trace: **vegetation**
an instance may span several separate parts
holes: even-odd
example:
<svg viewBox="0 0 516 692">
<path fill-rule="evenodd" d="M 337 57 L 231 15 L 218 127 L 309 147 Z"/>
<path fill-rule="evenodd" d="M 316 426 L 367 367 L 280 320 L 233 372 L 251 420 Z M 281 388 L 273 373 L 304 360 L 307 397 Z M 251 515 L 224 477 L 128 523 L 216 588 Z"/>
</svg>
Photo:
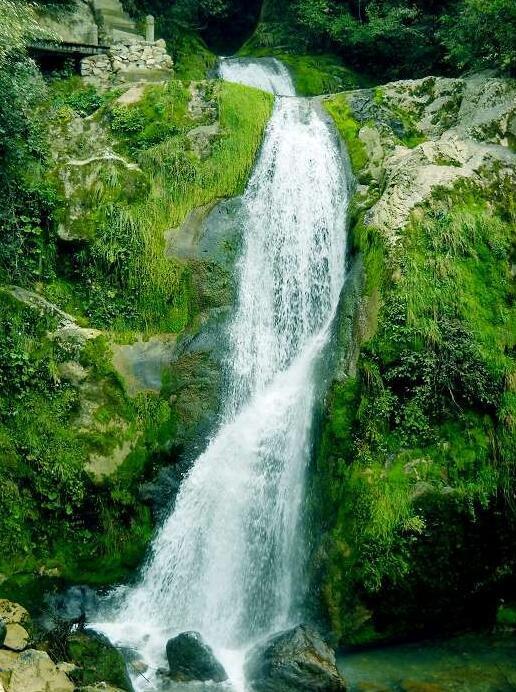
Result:
<svg viewBox="0 0 516 692">
<path fill-rule="evenodd" d="M 497 0 L 491 3 L 484 3 L 479 0 L 447 0 L 441 4 L 429 0 L 388 0 L 384 2 L 373 0 L 266 0 L 262 12 L 262 21 L 253 39 L 257 45 L 267 47 L 280 45 L 294 47 L 298 52 L 320 50 L 339 53 L 349 66 L 364 72 L 379 75 L 384 78 L 417 77 L 433 73 L 454 72 L 464 69 L 497 68 L 513 74 L 516 69 L 516 47 L 514 41 L 516 30 L 516 11 L 512 0 Z"/>
<path fill-rule="evenodd" d="M 157 30 L 172 45 L 183 36 L 200 35 L 215 52 L 225 54 L 235 52 L 252 32 L 258 20 L 262 0 L 190 0 L 131 0 L 123 0 L 124 5 L 132 15 L 141 16 L 150 13 L 157 17 Z"/>
<path fill-rule="evenodd" d="M 37 574 L 58 574 L 65 581 L 104 585 L 124 577 L 138 562 L 153 530 L 150 506 L 142 499 L 141 485 L 176 457 L 187 427 L 174 392 L 211 367 L 202 354 L 185 354 L 182 374 L 167 373 L 160 392 L 130 395 L 112 363 L 113 344 L 166 333 L 179 336 L 192 326 L 202 307 L 195 266 L 166 255 L 165 233 L 180 226 L 194 208 L 242 193 L 272 109 L 272 97 L 257 90 L 204 79 L 217 62 L 208 45 L 228 53 L 243 44 L 259 14 L 259 3 L 228 0 L 125 0 L 126 8 L 138 17 L 152 11 L 175 59 L 175 80 L 146 87 L 134 103 L 119 101 L 120 89 L 101 93 L 76 77 L 44 79 L 25 52 L 26 43 L 40 34 L 30 4 L 0 0 L 0 157 L 0 567 L 3 595 L 13 596 Z M 336 640 L 361 643 L 435 628 L 446 620 L 451 627 L 494 620 L 496 600 L 507 591 L 516 566 L 514 495 L 514 304 L 509 271 L 514 213 L 509 190 L 493 189 L 489 202 L 466 187 L 436 199 L 414 214 L 394 250 L 354 211 L 352 234 L 365 266 L 363 297 L 369 317 L 355 373 L 333 383 L 327 399 L 317 457 L 316 489 L 327 531 L 320 564 L 323 597 Z M 257 32 L 241 49 L 240 55 L 276 55 L 290 67 L 299 94 L 307 96 L 374 85 L 368 73 L 387 78 L 488 67 L 515 74 L 515 11 L 513 1 L 351 0 L 278 0 L 264 3 Z M 346 143 L 357 179 L 365 184 L 366 151 L 358 135 L 360 128 L 343 95 L 324 102 Z M 84 686 L 113 673 L 112 683 L 124 687 L 124 667 L 108 658 L 100 674 L 83 665 L 76 683 Z M 110 458 L 125 445 L 127 453 L 110 477 L 100 479 L 91 472 L 91 460 Z M 414 147 L 423 139 L 408 115 L 400 112 L 397 142 Z M 68 655 L 79 662 L 99 660 L 98 642 L 83 641 L 80 634 Z M 509 605 L 497 611 L 499 625 L 514 624 L 514 607 Z M 205 400 L 208 376 L 198 385 L 197 398 Z M 223 27 L 233 26 L 224 46 Z"/>
<path fill-rule="evenodd" d="M 24 50 L 30 13 L 9 2 L 19 28 L 6 51 L 0 81 L 5 98 L 0 105 L 0 305 L 0 546 L 3 595 L 14 597 L 34 590 L 34 576 L 40 569 L 72 582 L 106 584 L 120 579 L 138 563 L 150 537 L 153 524 L 149 505 L 140 499 L 140 484 L 151 478 L 164 463 L 175 459 L 175 444 L 186 428 L 170 397 L 173 384 L 167 383 L 161 394 L 146 392 L 130 397 L 112 363 L 111 344 L 162 331 L 182 333 L 199 311 L 196 283 L 189 265 L 165 256 L 164 232 L 179 225 L 194 207 L 242 192 L 273 105 L 271 96 L 239 85 L 207 83 L 193 87 L 178 80 L 146 88 L 139 102 L 127 106 L 116 101 L 121 91 L 99 92 L 76 77 L 56 75 L 45 81 Z M 108 459 L 125 449 L 117 469 L 102 480 L 90 471 L 91 459 Z M 208 125 L 215 126 L 208 148 L 200 151 L 189 131 Z M 67 168 L 69 159 L 85 161 L 92 157 L 92 164 Z M 188 109 L 192 94 L 198 99 L 198 114 Z M 117 156 L 107 160 L 97 157 L 111 147 Z M 62 240 L 63 228 L 74 240 Z M 81 213 L 70 215 L 70 206 Z"/>
<path fill-rule="evenodd" d="M 337 95 L 324 102 L 325 107 L 334 120 L 339 132 L 346 143 L 348 152 L 353 170 L 357 175 L 363 169 L 367 161 L 367 157 L 364 146 L 358 136 L 361 125 L 354 119 L 345 96 L 341 95 Z"/>
<path fill-rule="evenodd" d="M 82 303 L 83 310 L 79 316 L 88 318 L 93 325 L 103 328 L 111 326 L 121 331 L 135 329 L 180 332 L 192 318 L 186 266 L 165 257 L 164 231 L 180 225 L 190 210 L 219 198 L 242 193 L 273 102 L 268 95 L 234 84 L 205 84 L 202 97 L 209 105 L 206 115 L 193 120 L 187 109 L 190 96 L 187 87 L 179 81 L 172 81 L 167 86 L 148 87 L 139 103 L 126 106 L 112 100 L 98 113 L 98 118 L 107 124 L 123 155 L 137 160 L 143 175 L 125 169 L 105 167 L 96 182 L 95 197 L 90 212 L 81 219 L 82 228 L 95 227 L 95 234 L 88 246 L 68 255 L 61 281 L 75 281 L 76 303 Z M 214 112 L 218 114 L 219 132 L 216 136 L 209 157 L 199 156 L 188 134 L 189 130 L 212 121 Z M 51 284 L 52 297 L 65 308 L 71 301 L 69 291 L 64 294 L 65 304 L 61 303 L 62 284 L 57 294 Z"/>
<path fill-rule="evenodd" d="M 365 265 L 365 293 L 370 321 L 365 333 L 372 334 L 362 346 L 356 375 L 333 383 L 327 403 L 326 419 L 318 454 L 318 477 L 325 518 L 331 501 L 337 513 L 327 536 L 328 558 L 324 566 L 323 597 L 336 637 L 349 643 L 361 643 L 449 625 L 454 627 L 494 620 L 497 598 L 510 591 L 510 574 L 514 574 L 514 408 L 513 375 L 514 311 L 510 277 L 511 236 L 515 211 L 504 189 L 498 190 L 493 206 L 464 187 L 436 199 L 414 215 L 395 249 L 384 244 L 382 235 L 356 217 L 353 233 Z M 353 166 L 359 177 L 366 162 L 356 123 L 344 99 L 336 96 L 326 103 L 348 145 Z"/>
</svg>

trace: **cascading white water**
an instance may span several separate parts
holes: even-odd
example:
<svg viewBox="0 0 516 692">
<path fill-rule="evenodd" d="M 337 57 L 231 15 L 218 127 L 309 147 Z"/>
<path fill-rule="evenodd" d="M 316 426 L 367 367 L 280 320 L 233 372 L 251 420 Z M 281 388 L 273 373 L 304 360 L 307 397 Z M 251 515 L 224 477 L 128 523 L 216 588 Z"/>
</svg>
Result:
<svg viewBox="0 0 516 692">
<path fill-rule="evenodd" d="M 184 630 L 198 630 L 217 652 L 237 687 L 243 683 L 233 666 L 230 651 L 243 651 L 259 638 L 296 623 L 295 598 L 302 590 L 302 514 L 304 479 L 310 452 L 311 423 L 317 390 L 315 367 L 328 339 L 344 279 L 347 188 L 345 171 L 336 139 L 316 108 L 307 99 L 282 97 L 277 100 L 260 155 L 243 200 L 241 256 L 238 263 L 239 291 L 235 313 L 229 328 L 228 383 L 222 423 L 182 483 L 173 511 L 160 530 L 138 586 L 119 592 L 114 621 L 100 626 L 113 640 L 137 648 L 152 669 L 164 664 L 166 639 Z M 265 87 L 278 94 L 294 94 L 289 74 L 278 61 L 227 61 L 222 61 L 221 74 L 229 80 Z"/>
<path fill-rule="evenodd" d="M 268 91 L 276 95 L 289 96 L 295 96 L 295 89 L 289 72 L 283 63 L 274 58 L 263 58 L 259 60 L 253 59 L 227 58 L 221 60 L 219 68 L 220 75 L 224 80 L 238 83 Z"/>
</svg>

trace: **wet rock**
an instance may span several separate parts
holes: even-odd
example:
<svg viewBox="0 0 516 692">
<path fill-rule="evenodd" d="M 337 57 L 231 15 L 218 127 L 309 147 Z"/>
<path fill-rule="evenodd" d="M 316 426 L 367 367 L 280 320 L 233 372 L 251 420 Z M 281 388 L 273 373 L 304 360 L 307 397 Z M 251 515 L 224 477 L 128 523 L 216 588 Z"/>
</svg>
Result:
<svg viewBox="0 0 516 692">
<path fill-rule="evenodd" d="M 228 679 L 224 669 L 214 655 L 212 649 L 203 640 L 199 632 L 184 632 L 168 641 L 166 647 L 166 653 L 169 666 L 169 676 L 174 680 L 179 682 L 196 681 L 207 681 L 222 682 Z"/>
<path fill-rule="evenodd" d="M 147 341 L 139 340 L 132 344 L 116 344 L 112 345 L 113 359 L 113 364 L 119 374 L 123 377 L 126 390 L 130 396 L 134 396 L 143 391 L 153 391 L 160 392 L 164 372 L 173 359 L 176 343 L 175 335 L 164 334 L 154 336 Z"/>
<path fill-rule="evenodd" d="M 68 622 L 73 624 L 86 620 L 86 612 L 93 612 L 98 606 L 98 596 L 96 592 L 88 586 L 75 585 L 63 592 L 56 594 L 47 595 L 46 600 L 48 610 L 56 615 L 60 621 Z"/>
<path fill-rule="evenodd" d="M 293 692 L 306 691 L 337 692 L 346 690 L 346 684 L 336 668 L 334 651 L 321 639 L 317 632 L 305 625 L 301 625 L 273 636 L 264 643 L 258 645 L 250 653 L 247 659 L 245 668 L 246 676 L 254 692 Z"/>
</svg>

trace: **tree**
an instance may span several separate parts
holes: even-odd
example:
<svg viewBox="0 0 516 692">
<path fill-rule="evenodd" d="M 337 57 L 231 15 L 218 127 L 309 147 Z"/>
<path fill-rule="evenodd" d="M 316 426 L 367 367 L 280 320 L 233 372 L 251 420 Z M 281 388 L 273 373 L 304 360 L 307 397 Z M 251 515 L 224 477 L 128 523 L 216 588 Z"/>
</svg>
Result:
<svg viewBox="0 0 516 692">
<path fill-rule="evenodd" d="M 494 67 L 516 74 L 516 3 L 512 0 L 462 0 L 451 13 L 442 15 L 440 37 L 446 50 L 448 62 L 460 69 L 478 69 L 484 67 Z"/>
</svg>

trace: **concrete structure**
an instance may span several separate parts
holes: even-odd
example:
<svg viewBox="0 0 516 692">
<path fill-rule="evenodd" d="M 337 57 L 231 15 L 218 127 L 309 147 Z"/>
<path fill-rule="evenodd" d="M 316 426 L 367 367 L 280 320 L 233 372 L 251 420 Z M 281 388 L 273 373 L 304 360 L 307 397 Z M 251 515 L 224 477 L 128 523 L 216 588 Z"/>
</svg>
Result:
<svg viewBox="0 0 516 692">
<path fill-rule="evenodd" d="M 146 20 L 146 42 L 153 43 L 155 39 L 154 37 L 155 35 L 154 31 L 155 25 L 154 17 L 151 15 L 147 15 Z"/>
</svg>

